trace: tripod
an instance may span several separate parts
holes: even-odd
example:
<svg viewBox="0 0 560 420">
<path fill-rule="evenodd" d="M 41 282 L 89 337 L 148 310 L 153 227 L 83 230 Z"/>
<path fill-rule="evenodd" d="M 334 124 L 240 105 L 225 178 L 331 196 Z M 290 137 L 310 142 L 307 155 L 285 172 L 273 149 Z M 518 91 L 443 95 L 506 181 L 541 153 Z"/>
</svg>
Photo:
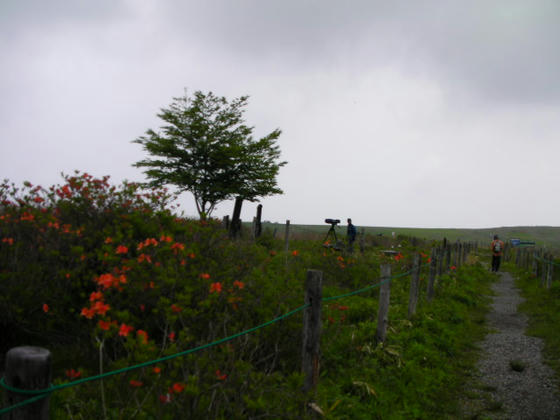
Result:
<svg viewBox="0 0 560 420">
<path fill-rule="evenodd" d="M 324 246 L 327 247 L 331 247 L 335 249 L 335 250 L 339 250 L 342 249 L 342 244 L 338 239 L 336 233 L 335 227 L 336 225 L 335 223 L 331 223 L 331 226 L 325 237 L 323 241 Z M 331 234 L 334 236 L 334 245 L 328 244 L 327 243 Z"/>
</svg>

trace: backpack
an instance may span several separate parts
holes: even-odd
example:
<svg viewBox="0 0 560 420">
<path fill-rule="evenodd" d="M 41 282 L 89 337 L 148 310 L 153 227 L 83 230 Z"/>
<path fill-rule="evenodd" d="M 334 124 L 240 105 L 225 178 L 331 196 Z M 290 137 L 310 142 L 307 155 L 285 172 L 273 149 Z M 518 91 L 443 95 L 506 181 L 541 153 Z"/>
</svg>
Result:
<svg viewBox="0 0 560 420">
<path fill-rule="evenodd" d="M 493 252 L 497 253 L 501 252 L 501 244 L 497 239 L 494 243 L 493 248 Z"/>
</svg>

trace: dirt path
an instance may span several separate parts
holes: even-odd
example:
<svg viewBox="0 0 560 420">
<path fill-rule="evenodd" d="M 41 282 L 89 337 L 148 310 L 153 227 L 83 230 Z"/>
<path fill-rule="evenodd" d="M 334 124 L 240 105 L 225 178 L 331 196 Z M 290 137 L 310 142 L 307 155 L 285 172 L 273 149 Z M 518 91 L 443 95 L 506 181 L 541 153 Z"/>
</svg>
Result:
<svg viewBox="0 0 560 420">
<path fill-rule="evenodd" d="M 492 330 L 480 344 L 483 354 L 477 365 L 477 371 L 473 376 L 472 383 L 468 384 L 463 405 L 464 418 L 479 419 L 509 419 L 538 420 L 560 419 L 560 396 L 558 384 L 554 379 L 554 371 L 543 363 L 541 352 L 544 344 L 540 338 L 526 336 L 527 316 L 517 312 L 517 305 L 524 302 L 515 286 L 512 276 L 508 273 L 501 273 L 500 280 L 492 286 L 496 295 L 493 300 L 491 312 L 487 316 L 488 327 Z"/>
</svg>

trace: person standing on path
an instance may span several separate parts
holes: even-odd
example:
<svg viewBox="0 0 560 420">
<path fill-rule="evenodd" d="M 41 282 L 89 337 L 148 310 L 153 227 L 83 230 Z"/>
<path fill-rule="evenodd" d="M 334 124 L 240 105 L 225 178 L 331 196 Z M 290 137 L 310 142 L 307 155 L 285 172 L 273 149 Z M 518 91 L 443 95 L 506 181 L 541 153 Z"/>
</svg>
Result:
<svg viewBox="0 0 560 420">
<path fill-rule="evenodd" d="M 353 243 L 355 242 L 356 236 L 356 229 L 354 225 L 353 226 L 352 221 L 349 217 L 347 220 L 347 234 L 348 246 L 348 250 L 350 253 L 353 252 Z"/>
<path fill-rule="evenodd" d="M 491 244 L 492 258 L 492 272 L 498 272 L 499 270 L 504 247 L 504 242 L 499 239 L 498 235 L 494 235 L 494 239 Z"/>
</svg>

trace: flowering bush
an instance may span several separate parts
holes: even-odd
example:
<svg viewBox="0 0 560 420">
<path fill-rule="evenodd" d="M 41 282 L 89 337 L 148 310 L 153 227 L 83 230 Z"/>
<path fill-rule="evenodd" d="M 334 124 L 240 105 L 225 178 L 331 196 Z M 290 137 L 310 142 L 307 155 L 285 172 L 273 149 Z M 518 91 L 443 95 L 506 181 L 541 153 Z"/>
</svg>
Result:
<svg viewBox="0 0 560 420">
<path fill-rule="evenodd" d="M 395 274 L 411 268 L 411 248 L 402 248 L 397 258 L 384 256 L 376 249 L 363 256 L 344 254 L 310 241 L 293 240 L 290 252 L 284 253 L 284 242 L 265 235 L 257 241 L 231 241 L 216 220 L 198 221 L 179 218 L 173 212 L 173 196 L 163 189 L 147 190 L 132 182 L 112 187 L 108 177 L 96 178 L 83 172 L 63 177 L 64 183 L 46 189 L 26 183 L 21 188 L 5 182 L 0 187 L 0 325 L 3 332 L 2 355 L 11 347 L 24 344 L 46 346 L 53 352 L 55 384 L 132 366 L 193 349 L 200 351 L 163 361 L 105 379 L 102 383 L 90 382 L 51 394 L 54 418 L 96 418 L 105 411 L 108 418 L 301 418 L 305 417 L 300 360 L 302 319 L 301 313 L 217 345 L 208 344 L 252 328 L 303 305 L 303 287 L 307 269 L 323 270 L 323 296 L 334 296 L 367 286 L 378 281 L 380 262 L 393 264 Z M 363 403 L 361 394 L 353 401 L 353 382 L 345 386 L 346 370 L 360 376 L 366 364 L 375 378 L 396 377 L 395 370 L 384 376 L 369 354 L 377 303 L 372 290 L 361 295 L 323 305 L 323 367 L 319 402 L 333 410 L 339 405 L 350 412 Z M 399 300 L 408 295 L 408 281 L 392 284 L 391 299 Z M 380 352 L 383 370 L 399 359 L 391 353 Z M 444 282 L 439 290 L 466 285 L 468 281 Z M 395 319 L 404 305 L 392 304 Z M 466 301 L 463 297 L 448 300 L 454 303 Z M 415 404 L 413 397 L 402 404 Z M 388 396 L 392 385 L 385 387 Z"/>
</svg>

